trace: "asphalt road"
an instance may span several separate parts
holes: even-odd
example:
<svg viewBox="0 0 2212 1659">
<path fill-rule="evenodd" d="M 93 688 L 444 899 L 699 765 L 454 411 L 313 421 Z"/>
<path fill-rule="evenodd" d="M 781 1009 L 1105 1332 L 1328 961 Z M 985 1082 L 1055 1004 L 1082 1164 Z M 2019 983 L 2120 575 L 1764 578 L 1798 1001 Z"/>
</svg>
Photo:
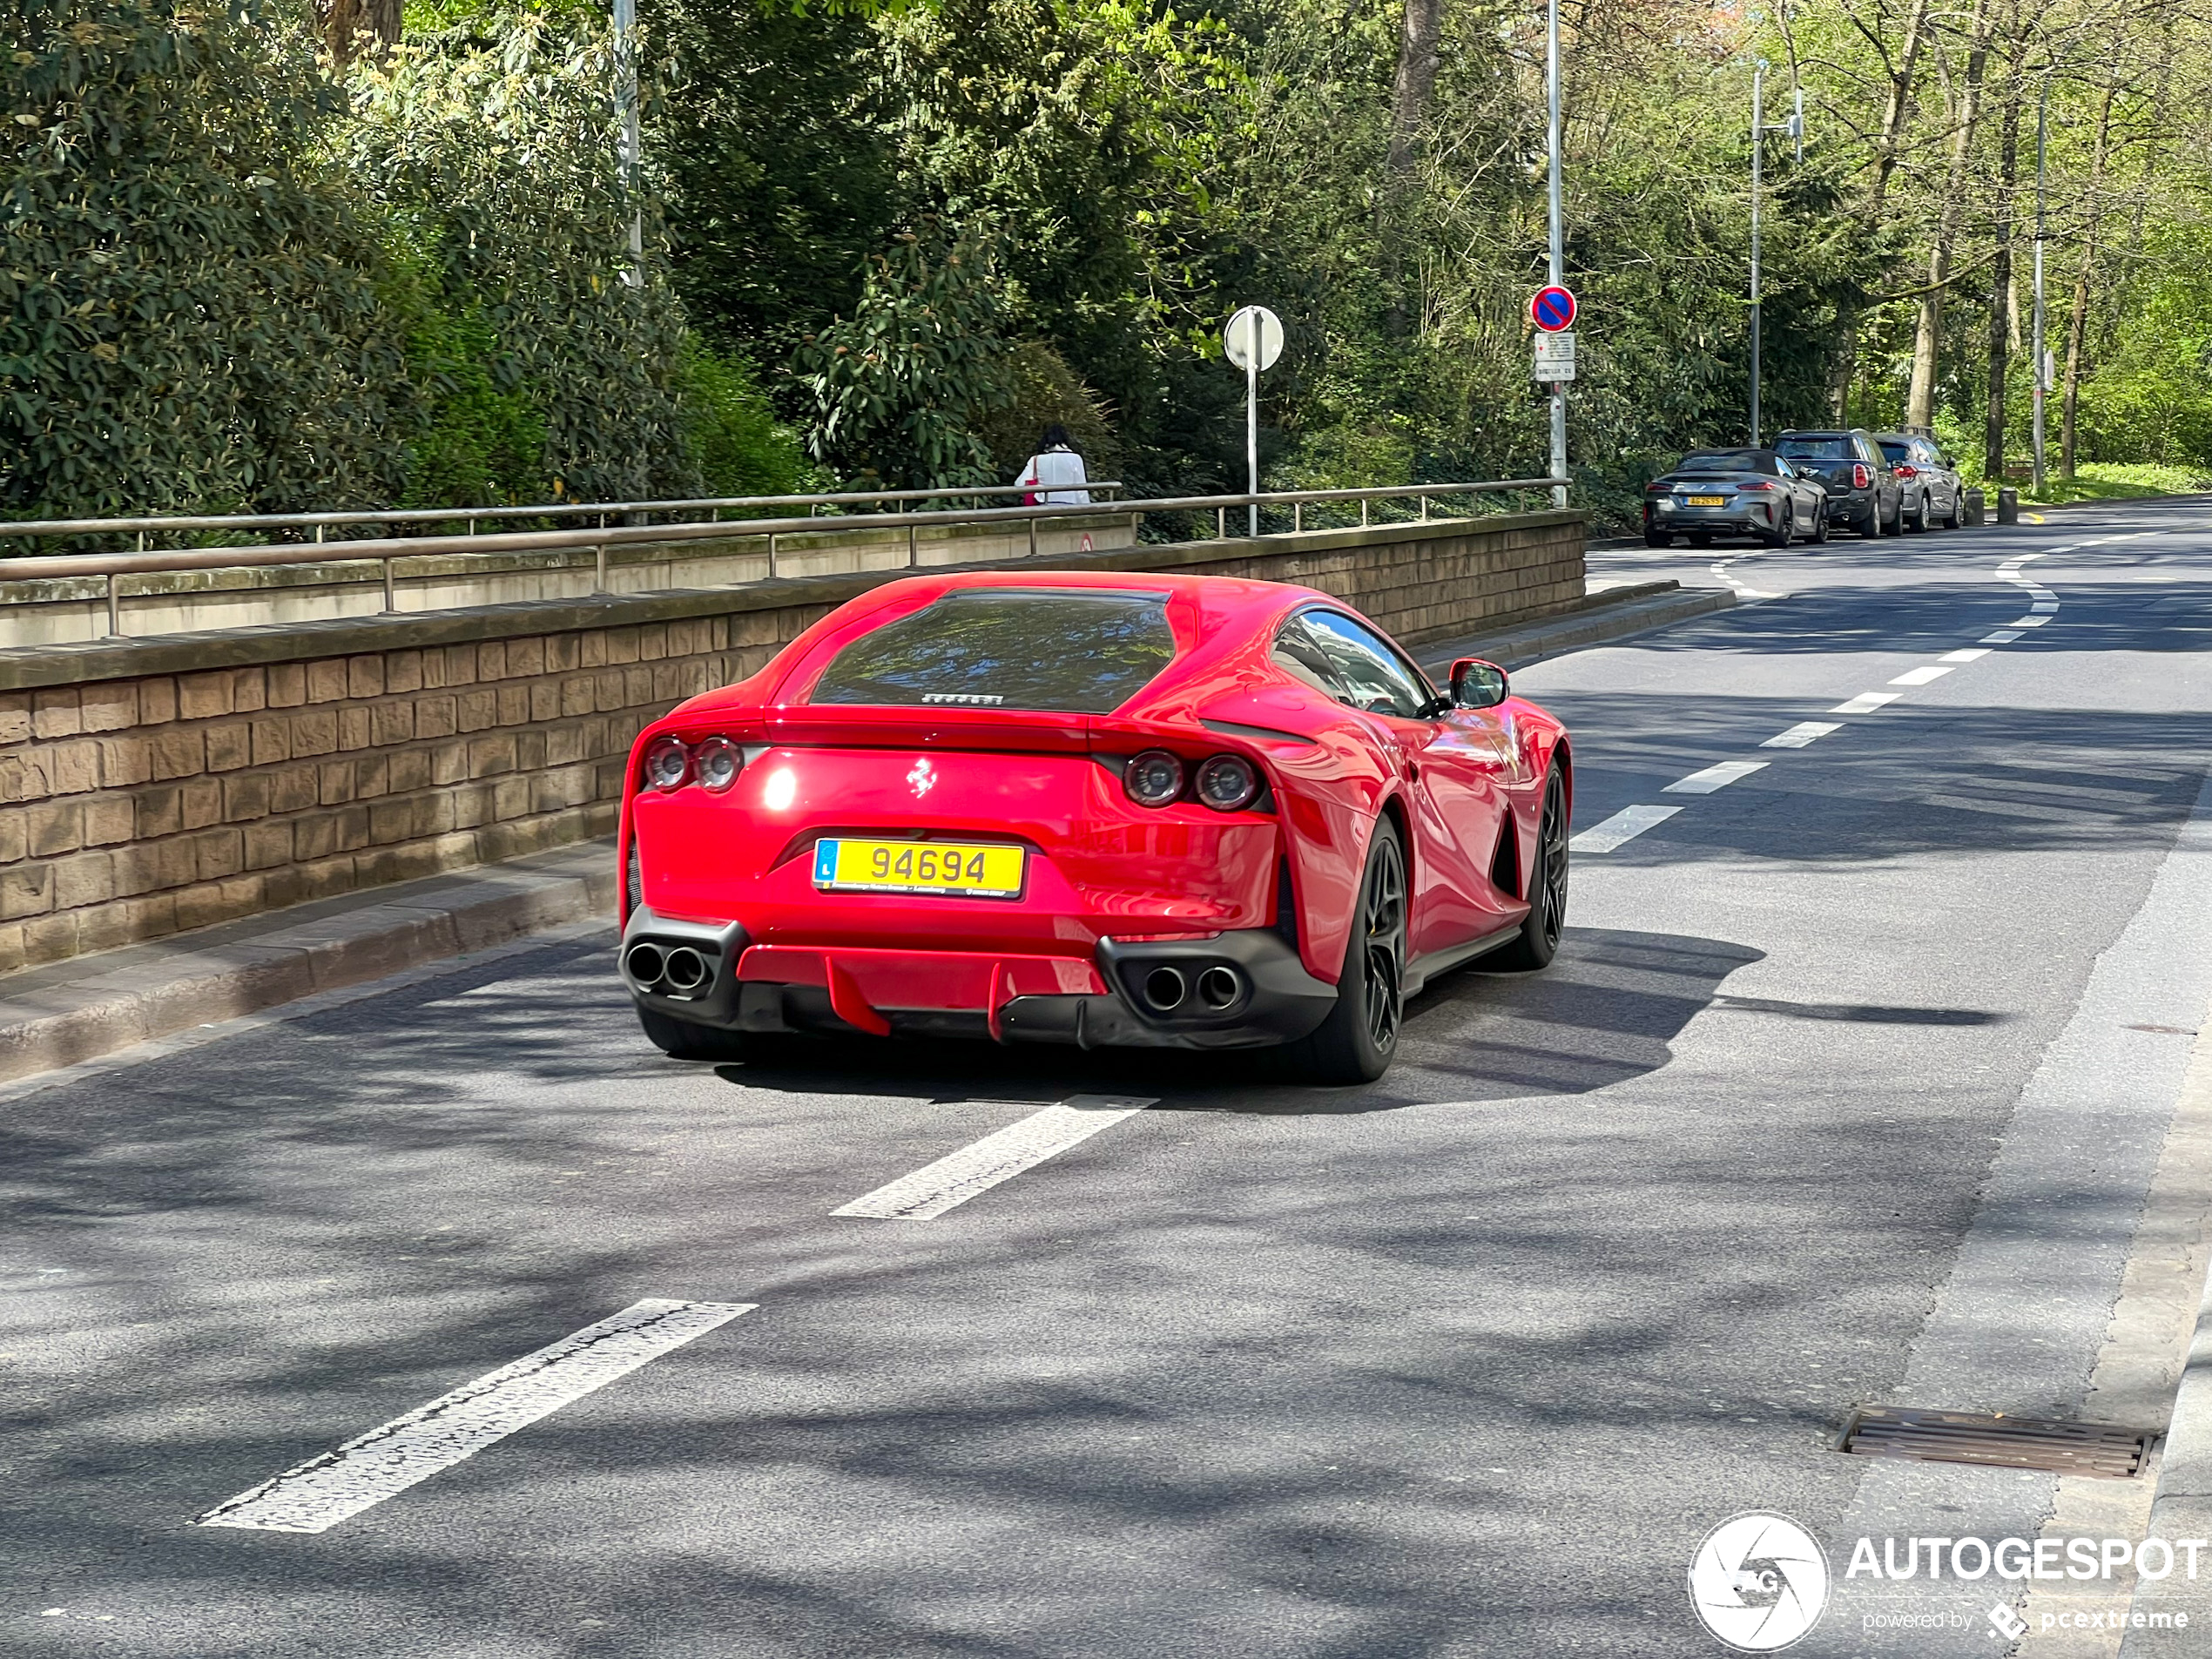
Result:
<svg viewBox="0 0 2212 1659">
<path fill-rule="evenodd" d="M 1321 1093 L 1268 1083 L 1245 1062 L 923 1047 L 795 1046 L 721 1069 L 664 1062 L 641 1041 L 599 935 L 543 948 L 30 1096 L 1 1109 L 0 1649 L 156 1656 L 1241 1656 L 1712 1655 L 1683 1589 L 1699 1538 L 1735 1511 L 1775 1507 L 1819 1532 L 2034 1526 L 2048 1478 L 1968 1470 L 1892 1489 L 1831 1442 L 1863 1402 L 2079 1412 L 2179 1067 L 2212 981 L 2187 934 L 2206 880 L 2168 858 L 2212 760 L 2212 506 L 2191 501 L 2072 511 L 2048 523 L 1740 557 L 1723 575 L 1777 597 L 1517 676 L 1574 729 L 1583 832 L 1639 805 L 1680 811 L 1576 865 L 1567 946 L 1544 975 L 1452 974 L 1413 1006 L 1400 1063 L 1375 1087 Z M 644 1298 L 757 1305 L 423 1481 L 314 1534 L 193 1526 L 209 1507 Z M 1157 1102 L 927 1222 L 832 1216 L 838 1207 L 1055 1102 L 1099 1093 Z M 1609 557 L 1608 573 L 1710 575 L 1714 552 Z M 1768 762 L 1704 794 L 1666 786 L 1718 765 Z M 1836 726 L 1795 749 L 1760 745 L 1804 722 Z M 1828 712 L 1867 691 L 1898 698 L 1866 714 Z"/>
</svg>

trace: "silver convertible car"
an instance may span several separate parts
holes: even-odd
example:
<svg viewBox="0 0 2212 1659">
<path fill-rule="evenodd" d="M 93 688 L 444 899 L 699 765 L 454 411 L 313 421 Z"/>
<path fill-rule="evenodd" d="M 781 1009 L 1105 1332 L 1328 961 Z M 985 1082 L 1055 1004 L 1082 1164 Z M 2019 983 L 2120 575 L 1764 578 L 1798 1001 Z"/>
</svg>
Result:
<svg viewBox="0 0 2212 1659">
<path fill-rule="evenodd" d="M 1826 485 L 1816 475 L 1802 472 L 1770 448 L 1731 448 L 1696 452 L 1646 486 L 1643 510 L 1644 539 L 1653 547 L 1669 547 L 1677 535 L 1685 536 L 1693 546 L 1706 546 L 1719 536 L 1753 536 L 1769 546 L 1782 547 L 1798 538 L 1824 543 L 1830 536 Z"/>
</svg>

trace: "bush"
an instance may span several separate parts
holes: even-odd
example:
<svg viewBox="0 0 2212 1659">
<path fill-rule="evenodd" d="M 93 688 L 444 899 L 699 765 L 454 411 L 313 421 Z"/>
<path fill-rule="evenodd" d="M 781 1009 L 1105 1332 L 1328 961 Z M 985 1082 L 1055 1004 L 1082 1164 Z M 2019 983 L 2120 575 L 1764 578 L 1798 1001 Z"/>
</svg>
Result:
<svg viewBox="0 0 2212 1659">
<path fill-rule="evenodd" d="M 827 479 L 809 463 L 796 431 L 776 418 L 748 363 L 740 358 L 718 355 L 694 343 L 688 350 L 685 365 L 691 455 L 705 494 L 713 496 L 821 492 L 830 487 Z"/>
</svg>

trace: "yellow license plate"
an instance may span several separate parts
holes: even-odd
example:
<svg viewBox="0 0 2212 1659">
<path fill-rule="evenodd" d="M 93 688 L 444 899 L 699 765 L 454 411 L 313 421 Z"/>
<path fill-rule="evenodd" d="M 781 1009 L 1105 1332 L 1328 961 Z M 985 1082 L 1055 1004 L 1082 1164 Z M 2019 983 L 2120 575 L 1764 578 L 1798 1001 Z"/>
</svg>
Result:
<svg viewBox="0 0 2212 1659">
<path fill-rule="evenodd" d="M 1688 498 L 1688 504 L 1695 506 L 1718 506 L 1725 504 L 1726 497 L 1720 496 L 1694 496 Z"/>
<path fill-rule="evenodd" d="M 813 881 L 819 889 L 1001 899 L 1019 898 L 1024 887 L 1026 850 L 1021 846 L 826 839 L 817 843 Z"/>
</svg>

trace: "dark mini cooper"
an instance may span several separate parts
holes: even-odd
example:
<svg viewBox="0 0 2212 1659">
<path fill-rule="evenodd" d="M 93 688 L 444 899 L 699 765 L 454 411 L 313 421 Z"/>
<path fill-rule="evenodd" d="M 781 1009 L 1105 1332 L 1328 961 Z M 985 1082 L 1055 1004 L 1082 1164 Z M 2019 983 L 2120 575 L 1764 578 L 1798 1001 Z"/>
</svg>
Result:
<svg viewBox="0 0 2212 1659">
<path fill-rule="evenodd" d="M 1772 448 L 1728 448 L 1695 452 L 1646 487 L 1643 516 L 1644 537 L 1651 547 L 1669 547 L 1676 535 L 1685 535 L 1694 547 L 1710 544 L 1716 536 L 1754 536 L 1769 546 L 1782 547 L 1800 537 L 1823 543 L 1830 533 L 1827 491 L 1817 475 L 1800 470 Z"/>
<path fill-rule="evenodd" d="M 1905 516 L 1899 480 L 1892 462 L 1871 435 L 1861 428 L 1841 430 L 1784 432 L 1777 438 L 1774 448 L 1802 473 L 1821 478 L 1828 489 L 1831 522 L 1865 537 L 1902 534 Z"/>
</svg>

